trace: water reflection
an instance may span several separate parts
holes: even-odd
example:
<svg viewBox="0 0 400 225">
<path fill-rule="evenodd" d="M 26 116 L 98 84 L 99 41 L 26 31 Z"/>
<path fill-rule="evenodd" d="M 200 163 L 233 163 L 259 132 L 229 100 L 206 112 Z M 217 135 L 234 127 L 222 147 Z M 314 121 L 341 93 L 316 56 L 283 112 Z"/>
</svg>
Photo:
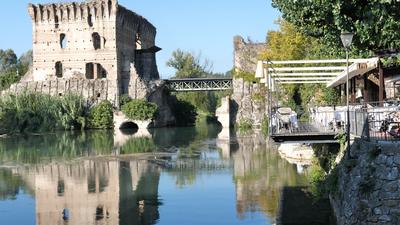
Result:
<svg viewBox="0 0 400 225">
<path fill-rule="evenodd" d="M 26 186 L 34 191 L 36 203 L 36 224 L 40 225 L 55 224 L 63 224 L 63 220 L 68 220 L 68 224 L 102 224 L 98 221 L 104 221 L 103 224 L 155 224 L 159 217 L 158 212 L 158 184 L 160 171 L 153 165 L 149 164 L 146 160 L 125 162 L 116 160 L 112 161 L 82 160 L 77 162 L 43 165 L 37 165 L 30 167 L 12 169 L 12 173 L 19 174 L 26 182 Z M 69 215 L 68 218 L 64 218 L 60 215 L 67 209 Z"/>
<path fill-rule="evenodd" d="M 263 136 L 260 134 L 254 134 L 247 137 L 237 138 L 238 148 L 233 155 L 234 165 L 234 174 L 236 187 L 237 211 L 239 217 L 244 218 L 247 213 L 261 211 L 271 218 L 275 218 L 277 214 L 281 188 L 287 186 L 301 186 L 307 183 L 306 178 L 296 172 L 295 166 L 280 158 L 276 151 L 272 146 L 268 146 L 269 143 L 265 143 Z"/>
<path fill-rule="evenodd" d="M 30 193 L 35 200 L 36 216 L 32 220 L 32 224 L 70 224 L 185 224 L 220 224 L 220 216 L 224 217 L 225 223 L 234 224 L 273 224 L 276 216 L 282 187 L 302 185 L 306 183 L 305 178 L 297 173 L 294 166 L 281 159 L 278 153 L 267 144 L 261 134 L 254 134 L 244 137 L 237 137 L 233 130 L 223 130 L 216 126 L 203 124 L 198 127 L 150 130 L 148 134 L 132 135 L 125 135 L 109 132 L 73 133 L 59 133 L 41 136 L 8 138 L 0 141 L 0 172 L 0 199 L 16 199 L 22 189 Z M 133 153 L 146 153 L 139 156 Z M 7 216 L 0 212 L 0 217 Z"/>
</svg>

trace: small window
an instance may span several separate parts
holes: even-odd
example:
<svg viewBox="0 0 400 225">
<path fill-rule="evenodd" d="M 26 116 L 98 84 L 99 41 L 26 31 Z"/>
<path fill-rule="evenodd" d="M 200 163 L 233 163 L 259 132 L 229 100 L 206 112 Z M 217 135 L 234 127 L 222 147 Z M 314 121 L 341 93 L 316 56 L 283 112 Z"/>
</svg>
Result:
<svg viewBox="0 0 400 225">
<path fill-rule="evenodd" d="M 61 62 L 59 60 L 55 65 L 56 75 L 58 78 L 62 78 L 63 76 L 63 67 Z"/>
<path fill-rule="evenodd" d="M 93 27 L 93 19 L 91 14 L 89 14 L 87 19 L 89 27 Z"/>
<path fill-rule="evenodd" d="M 92 41 L 94 49 L 97 50 L 101 48 L 101 40 L 100 35 L 96 32 L 92 34 Z"/>
<path fill-rule="evenodd" d="M 86 79 L 94 79 L 94 64 L 92 63 L 87 63 L 86 66 L 86 71 L 85 75 Z"/>
<path fill-rule="evenodd" d="M 63 50 L 64 49 L 67 47 L 67 38 L 65 34 L 63 33 L 61 34 L 60 35 L 60 46 Z"/>
<path fill-rule="evenodd" d="M 112 4 L 111 0 L 109 0 L 108 2 L 108 6 L 109 18 L 111 16 Z"/>
<path fill-rule="evenodd" d="M 57 15 L 55 17 L 55 28 L 58 29 L 59 27 L 59 19 Z"/>
</svg>

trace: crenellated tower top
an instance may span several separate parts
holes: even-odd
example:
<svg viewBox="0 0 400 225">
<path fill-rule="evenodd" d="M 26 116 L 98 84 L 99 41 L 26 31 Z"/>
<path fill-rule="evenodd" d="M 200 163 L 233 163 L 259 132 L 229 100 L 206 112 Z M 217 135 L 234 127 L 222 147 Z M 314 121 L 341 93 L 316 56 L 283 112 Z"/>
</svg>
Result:
<svg viewBox="0 0 400 225">
<path fill-rule="evenodd" d="M 57 4 L 53 3 L 49 4 L 29 4 L 28 9 L 31 18 L 34 23 L 54 23 L 56 24 L 62 22 L 78 20 L 84 20 L 92 17 L 98 19 L 102 18 L 104 19 L 115 18 L 117 10 L 118 4 L 118 0 L 92 0 L 79 3 L 75 2 L 67 3 L 61 3 Z"/>
</svg>

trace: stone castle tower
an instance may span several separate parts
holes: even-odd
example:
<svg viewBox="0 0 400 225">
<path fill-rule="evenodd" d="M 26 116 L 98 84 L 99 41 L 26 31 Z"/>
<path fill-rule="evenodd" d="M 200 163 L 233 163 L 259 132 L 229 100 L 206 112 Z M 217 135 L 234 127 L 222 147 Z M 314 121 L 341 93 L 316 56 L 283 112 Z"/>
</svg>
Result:
<svg viewBox="0 0 400 225">
<path fill-rule="evenodd" d="M 27 8 L 32 19 L 33 29 L 33 65 L 31 77 L 31 81 L 38 82 L 47 82 L 51 86 L 53 81 L 65 81 L 78 80 L 82 82 L 102 83 L 107 82 L 107 88 L 112 87 L 117 90 L 105 90 L 116 96 L 124 94 L 132 95 L 132 89 L 131 84 L 137 83 L 137 79 L 147 81 L 159 79 L 155 55 L 160 49 L 155 44 L 156 28 L 144 18 L 118 4 L 117 0 L 92 0 L 79 3 L 71 3 L 36 5 L 30 4 Z M 102 92 L 94 88 L 93 92 L 98 92 L 99 97 Z"/>
</svg>

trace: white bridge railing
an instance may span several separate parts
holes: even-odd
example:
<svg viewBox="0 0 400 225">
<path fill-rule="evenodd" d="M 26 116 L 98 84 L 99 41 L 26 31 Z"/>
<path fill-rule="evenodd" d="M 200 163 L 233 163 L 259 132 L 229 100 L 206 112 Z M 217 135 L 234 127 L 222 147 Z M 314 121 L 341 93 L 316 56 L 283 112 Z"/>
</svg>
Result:
<svg viewBox="0 0 400 225">
<path fill-rule="evenodd" d="M 177 92 L 194 91 L 216 91 L 231 90 L 232 88 L 232 79 L 230 78 L 190 78 L 186 79 L 177 79 L 165 80 L 169 89 L 169 90 Z"/>
</svg>

